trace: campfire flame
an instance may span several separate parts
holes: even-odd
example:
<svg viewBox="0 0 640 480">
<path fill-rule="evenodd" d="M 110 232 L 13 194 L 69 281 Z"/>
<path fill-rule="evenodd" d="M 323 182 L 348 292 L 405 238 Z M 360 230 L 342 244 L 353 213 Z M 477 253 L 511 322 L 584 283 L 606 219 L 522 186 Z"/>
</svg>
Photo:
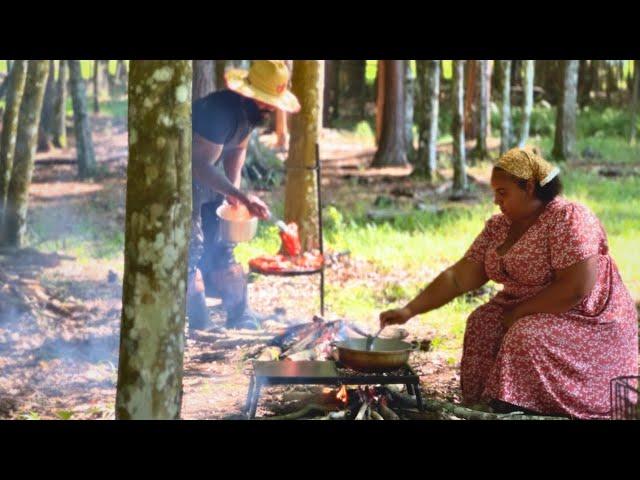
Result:
<svg viewBox="0 0 640 480">
<path fill-rule="evenodd" d="M 336 395 L 336 398 L 341 401 L 344 405 L 348 404 L 348 395 L 347 390 L 345 385 L 342 385 Z"/>
</svg>

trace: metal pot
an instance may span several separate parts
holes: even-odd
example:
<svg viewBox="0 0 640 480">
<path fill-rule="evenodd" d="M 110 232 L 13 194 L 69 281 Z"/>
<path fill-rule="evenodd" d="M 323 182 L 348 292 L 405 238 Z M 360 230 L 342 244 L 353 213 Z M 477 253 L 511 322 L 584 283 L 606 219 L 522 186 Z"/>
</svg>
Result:
<svg viewBox="0 0 640 480">
<path fill-rule="evenodd" d="M 417 346 L 398 339 L 392 339 L 376 338 L 373 343 L 370 351 L 366 349 L 367 338 L 350 338 L 345 341 L 337 342 L 333 344 L 336 347 L 338 355 L 338 361 L 351 369 L 364 372 L 382 372 L 395 370 L 407 364 L 411 351 L 415 350 Z"/>
<path fill-rule="evenodd" d="M 258 218 L 253 216 L 246 220 L 229 220 L 230 215 L 228 214 L 232 207 L 228 204 L 224 203 L 217 208 L 216 213 L 219 219 L 219 230 L 220 239 L 225 242 L 234 243 L 245 242 L 251 240 L 256 235 L 258 222 Z"/>
</svg>

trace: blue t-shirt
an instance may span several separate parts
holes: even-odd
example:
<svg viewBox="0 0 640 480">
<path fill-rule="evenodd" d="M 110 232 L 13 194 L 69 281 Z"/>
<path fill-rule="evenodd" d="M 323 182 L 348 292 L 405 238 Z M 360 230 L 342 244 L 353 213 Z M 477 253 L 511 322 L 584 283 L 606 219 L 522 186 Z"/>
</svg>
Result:
<svg viewBox="0 0 640 480">
<path fill-rule="evenodd" d="M 223 144 L 226 148 L 236 146 L 244 141 L 261 119 L 261 113 L 255 101 L 230 90 L 223 90 L 212 93 L 193 102 L 192 109 L 192 131 L 212 142 L 218 144 Z"/>
</svg>

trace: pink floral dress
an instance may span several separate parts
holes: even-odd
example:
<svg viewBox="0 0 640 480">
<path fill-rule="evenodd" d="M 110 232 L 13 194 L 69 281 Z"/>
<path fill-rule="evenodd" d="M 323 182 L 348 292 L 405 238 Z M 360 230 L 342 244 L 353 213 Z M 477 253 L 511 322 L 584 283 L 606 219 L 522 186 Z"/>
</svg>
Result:
<svg viewBox="0 0 640 480">
<path fill-rule="evenodd" d="M 504 255 L 500 256 L 496 250 L 506 240 L 510 225 L 509 219 L 501 214 L 492 216 L 465 255 L 470 260 L 484 264 L 489 279 L 504 285 L 503 289 L 488 302 L 472 312 L 467 321 L 461 366 L 461 387 L 464 401 L 469 403 L 497 399 L 531 410 L 548 414 L 564 414 L 583 419 L 609 418 L 610 405 L 609 386 L 611 379 L 618 376 L 638 374 L 638 335 L 637 314 L 633 300 L 622 281 L 615 263 L 609 254 L 606 235 L 597 217 L 585 206 L 556 197 L 545 209 L 536 221 Z M 592 256 L 598 256 L 598 278 L 593 290 L 577 305 L 564 314 L 536 314 L 519 318 L 507 332 L 501 322 L 504 307 L 513 305 L 536 294 L 550 284 L 554 270 L 563 269 Z"/>
</svg>

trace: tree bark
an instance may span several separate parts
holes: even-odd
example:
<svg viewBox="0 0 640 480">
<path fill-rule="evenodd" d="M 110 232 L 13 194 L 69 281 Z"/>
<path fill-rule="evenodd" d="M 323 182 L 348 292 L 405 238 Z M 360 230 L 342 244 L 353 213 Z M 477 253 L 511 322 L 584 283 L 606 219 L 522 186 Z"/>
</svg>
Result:
<svg viewBox="0 0 640 480">
<path fill-rule="evenodd" d="M 366 91 L 366 60 L 341 60 L 340 65 L 338 79 L 338 88 L 340 91 L 340 96 L 341 104 L 339 109 L 342 113 L 346 112 L 347 116 L 362 118 L 364 115 L 364 107 Z"/>
<path fill-rule="evenodd" d="M 418 127 L 419 145 L 416 164 L 418 171 L 426 176 L 428 180 L 433 181 L 437 167 L 437 151 L 440 79 L 440 60 L 416 60 L 416 67 L 417 78 L 416 87 L 416 114 Z"/>
<path fill-rule="evenodd" d="M 373 159 L 372 166 L 376 167 L 391 166 L 403 166 L 408 163 L 406 150 L 405 131 L 404 125 L 405 121 L 403 71 L 403 60 L 383 60 L 384 65 L 384 82 L 386 86 L 384 93 L 383 121 L 382 122 L 380 140 L 378 149 Z"/>
<path fill-rule="evenodd" d="M 192 97 L 194 101 L 207 95 L 216 90 L 215 79 L 215 66 L 213 60 L 193 60 L 193 88 Z"/>
<path fill-rule="evenodd" d="M 477 94 L 478 60 L 468 60 L 465 65 L 466 75 L 466 87 L 465 94 L 464 117 L 465 123 L 464 125 L 466 138 L 474 138 L 477 134 L 477 118 L 476 114 L 477 104 Z"/>
<path fill-rule="evenodd" d="M 123 306 L 116 402 L 116 419 L 179 419 L 182 397 L 185 307 L 187 272 L 187 253 L 191 224 L 191 117 L 192 63 L 188 60 L 165 61 L 131 61 L 129 89 L 129 159 L 127 175 L 125 250 L 125 268 L 123 282 Z"/>
<path fill-rule="evenodd" d="M 316 148 L 319 138 L 321 118 L 324 74 L 323 61 L 313 60 L 293 60 L 292 91 L 300 101 L 301 110 L 291 117 L 291 132 L 288 157 L 286 162 L 287 172 L 285 184 L 285 203 L 284 216 L 287 223 L 294 222 L 298 225 L 301 244 L 304 251 L 319 247 L 318 203 L 317 192 Z"/>
<path fill-rule="evenodd" d="M 337 70 L 340 60 L 325 60 L 324 98 L 323 105 L 323 126 L 329 128 L 332 119 L 335 118 L 336 108 L 335 99 L 337 95 Z"/>
<path fill-rule="evenodd" d="M 23 248 L 26 238 L 26 224 L 28 205 L 28 192 L 33 172 L 38 129 L 49 69 L 49 60 L 31 60 L 28 65 L 23 97 L 20 107 L 14 160 L 5 209 L 4 228 L 1 236 L 3 245 L 14 248 Z"/>
<path fill-rule="evenodd" d="M 226 88 L 225 76 L 225 72 L 227 60 L 218 60 L 218 58 L 215 62 L 216 87 L 216 90 L 221 90 Z"/>
<path fill-rule="evenodd" d="M 74 117 L 74 126 L 78 164 L 78 173 L 80 178 L 86 178 L 91 176 L 95 173 L 96 165 L 91 133 L 91 128 L 87 110 L 87 102 L 84 82 L 81 75 L 80 64 L 80 60 L 68 60 L 70 79 L 70 89 L 72 98 Z"/>
<path fill-rule="evenodd" d="M 502 155 L 511 148 L 512 143 L 511 124 L 511 60 L 504 60 L 500 62 L 502 66 L 502 76 L 503 80 L 502 87 L 502 98 L 501 133 L 500 155 Z"/>
<path fill-rule="evenodd" d="M 54 107 L 54 116 L 52 128 L 53 144 L 59 148 L 65 148 L 67 140 L 66 137 L 66 110 L 67 88 L 68 75 L 67 62 L 66 60 L 59 60 L 58 75 L 56 101 Z"/>
<path fill-rule="evenodd" d="M 525 146 L 529 136 L 530 124 L 530 120 L 533 104 L 534 67 L 535 63 L 534 60 L 525 60 L 525 73 L 523 89 L 524 96 L 522 120 L 518 146 L 521 148 Z"/>
<path fill-rule="evenodd" d="M 0 140 L 0 227 L 3 226 L 4 213 L 14 160 L 18 127 L 19 112 L 24 92 L 28 60 L 16 60 L 13 65 L 9 75 L 7 86 L 6 107 L 3 115 L 2 130 Z"/>
<path fill-rule="evenodd" d="M 636 124 L 636 120 L 638 108 L 638 101 L 640 92 L 640 60 L 634 60 L 634 76 L 633 89 L 631 105 L 630 143 L 633 145 L 636 141 L 636 133 L 637 129 Z"/>
<path fill-rule="evenodd" d="M 387 61 L 383 60 L 378 60 L 377 64 L 376 83 L 376 145 L 379 146 L 381 138 L 385 104 L 385 93 L 387 88 L 386 83 L 386 77 L 385 70 Z"/>
<path fill-rule="evenodd" d="M 100 113 L 99 98 L 99 89 L 100 79 L 99 81 L 100 69 L 99 60 L 95 60 L 93 63 L 94 70 L 93 68 L 93 109 L 94 113 Z"/>
<path fill-rule="evenodd" d="M 415 154 L 413 130 L 414 118 L 414 109 L 415 103 L 414 99 L 415 91 L 415 76 L 411 66 L 411 60 L 403 60 L 404 68 L 404 100 L 405 122 L 405 140 L 407 156 L 408 160 L 412 163 L 415 158 Z"/>
<path fill-rule="evenodd" d="M 453 158 L 452 160 L 454 173 L 453 186 L 453 192 L 459 192 L 464 191 L 468 189 L 468 184 L 466 170 L 466 161 L 465 142 L 464 119 L 464 60 L 453 60 L 453 68 L 452 121 L 451 133 L 453 138 Z"/>
<path fill-rule="evenodd" d="M 119 85 L 126 88 L 128 79 L 127 65 L 125 60 L 118 60 L 116 75 L 116 80 Z"/>
<path fill-rule="evenodd" d="M 480 160 L 484 159 L 488 156 L 487 139 L 487 110 L 489 109 L 488 96 L 488 85 L 490 85 L 489 72 L 489 61 L 485 60 L 477 60 L 478 67 L 477 80 L 478 101 L 476 113 L 477 119 L 477 129 L 476 146 L 474 154 L 475 158 Z"/>
<path fill-rule="evenodd" d="M 575 153 L 576 131 L 577 89 L 579 60 L 566 60 L 562 62 L 564 71 L 563 78 L 563 92 L 561 101 L 558 106 L 557 112 L 555 138 L 552 156 L 557 160 L 566 160 L 571 158 Z"/>
<path fill-rule="evenodd" d="M 49 60 L 49 69 L 40 119 L 38 138 L 38 144 L 37 151 L 49 151 L 51 148 L 52 132 L 52 126 L 53 122 L 56 96 L 55 79 L 55 63 L 53 60 Z"/>
</svg>

